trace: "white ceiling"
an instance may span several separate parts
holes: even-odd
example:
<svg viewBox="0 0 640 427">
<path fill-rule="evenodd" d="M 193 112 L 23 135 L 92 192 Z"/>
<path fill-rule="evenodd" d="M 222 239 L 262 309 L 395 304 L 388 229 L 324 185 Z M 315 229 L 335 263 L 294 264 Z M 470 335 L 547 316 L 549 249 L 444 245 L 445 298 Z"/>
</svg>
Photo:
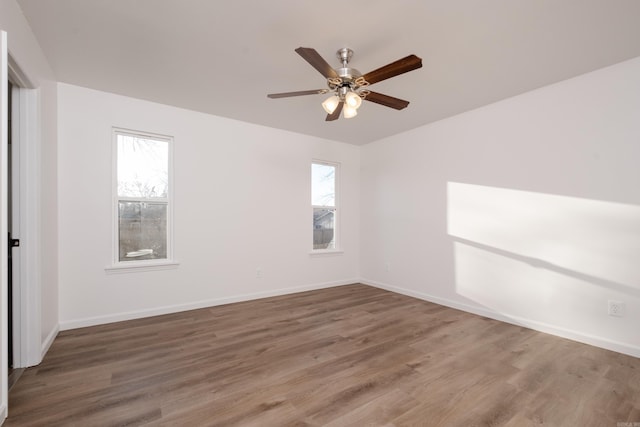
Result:
<svg viewBox="0 0 640 427">
<path fill-rule="evenodd" d="M 640 55 L 640 0 L 325 0 L 321 1 L 305 0 L 18 0 L 58 79 L 64 82 L 353 144 L 363 144 Z M 299 46 L 315 48 L 333 67 L 339 64 L 334 52 L 345 46 L 356 51 L 350 65 L 364 73 L 412 53 L 423 59 L 423 68 L 376 84 L 372 90 L 411 101 L 411 105 L 401 112 L 366 101 L 355 119 L 326 122 L 321 104 L 327 94 L 268 100 L 267 93 L 326 88 L 325 79 L 293 50 Z"/>
</svg>

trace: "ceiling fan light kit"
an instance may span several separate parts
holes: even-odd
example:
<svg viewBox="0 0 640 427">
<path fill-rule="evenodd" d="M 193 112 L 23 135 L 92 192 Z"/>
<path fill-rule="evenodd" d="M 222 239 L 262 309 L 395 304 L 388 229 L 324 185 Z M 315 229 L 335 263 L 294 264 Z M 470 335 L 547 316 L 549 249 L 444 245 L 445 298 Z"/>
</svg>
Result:
<svg viewBox="0 0 640 427">
<path fill-rule="evenodd" d="M 326 121 L 332 121 L 338 119 L 342 111 L 344 118 L 356 117 L 358 109 L 365 100 L 398 110 L 406 108 L 410 102 L 368 90 L 368 86 L 378 82 L 422 67 L 422 59 L 414 55 L 410 55 L 363 75 L 357 70 L 347 66 L 353 55 L 353 51 L 348 48 L 343 48 L 337 51 L 337 56 L 343 66 L 334 70 L 318 53 L 315 49 L 300 47 L 294 50 L 326 78 L 328 89 L 323 89 L 271 94 L 266 95 L 271 99 L 316 94 L 332 94 L 321 105 L 327 113 Z"/>
<path fill-rule="evenodd" d="M 335 110 L 340 102 L 340 98 L 336 95 L 332 95 L 323 102 L 322 105 L 324 109 L 328 114 L 332 114 Z"/>
<path fill-rule="evenodd" d="M 357 110 L 358 109 L 346 106 L 343 109 L 343 117 L 347 119 L 354 117 L 357 115 Z"/>
<path fill-rule="evenodd" d="M 354 92 L 349 91 L 345 96 L 345 102 L 348 106 L 353 108 L 358 109 L 362 103 L 362 99 L 359 95 Z"/>
</svg>

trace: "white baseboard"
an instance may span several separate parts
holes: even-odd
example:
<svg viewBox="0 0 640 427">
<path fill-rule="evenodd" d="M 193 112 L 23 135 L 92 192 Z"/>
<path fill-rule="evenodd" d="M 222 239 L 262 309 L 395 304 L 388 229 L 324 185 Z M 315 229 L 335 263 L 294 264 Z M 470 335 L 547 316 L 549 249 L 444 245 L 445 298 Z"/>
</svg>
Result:
<svg viewBox="0 0 640 427">
<path fill-rule="evenodd" d="M 7 417 L 7 408 L 3 403 L 0 407 L 0 424 L 1 426 Z"/>
<path fill-rule="evenodd" d="M 578 331 L 568 329 L 537 321 L 516 316 L 510 316 L 490 310 L 486 308 L 467 304 L 400 287 L 390 285 L 363 278 L 360 278 L 360 283 L 427 301 L 486 317 L 564 338 L 636 357 L 640 357 L 640 347 L 625 343 L 615 341 L 605 338 L 588 334 Z"/>
<path fill-rule="evenodd" d="M 468 304 L 424 293 L 363 278 L 285 288 L 253 293 L 167 306 L 72 320 L 62 321 L 57 329 L 51 332 L 43 344 L 42 357 L 46 353 L 59 331 L 67 330 L 116 322 L 215 306 L 257 299 L 359 283 L 368 285 L 471 313 L 546 333 L 579 342 L 618 352 L 640 358 L 640 347 L 588 334 L 517 316 L 510 316 L 482 307 Z"/>
<path fill-rule="evenodd" d="M 52 331 L 47 336 L 42 344 L 42 348 L 41 353 L 40 360 L 39 364 L 44 358 L 44 357 L 48 351 L 58 334 L 60 330 L 60 326 L 56 325 Z"/>
<path fill-rule="evenodd" d="M 358 283 L 358 279 L 354 278 L 355 279 L 345 280 L 278 289 L 234 296 L 193 302 L 139 310 L 78 319 L 61 321 L 59 327 L 61 331 L 103 324 L 148 317 L 185 311 L 251 300 L 327 288 L 340 286 Z"/>
</svg>

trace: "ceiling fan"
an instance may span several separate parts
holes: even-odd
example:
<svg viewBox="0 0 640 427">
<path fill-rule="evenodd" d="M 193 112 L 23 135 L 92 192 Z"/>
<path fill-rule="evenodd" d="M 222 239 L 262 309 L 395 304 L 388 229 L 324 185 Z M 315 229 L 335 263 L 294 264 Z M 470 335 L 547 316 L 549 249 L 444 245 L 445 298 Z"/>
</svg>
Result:
<svg viewBox="0 0 640 427">
<path fill-rule="evenodd" d="M 332 95 L 321 104 L 327 113 L 326 121 L 332 121 L 338 119 L 342 111 L 345 118 L 351 118 L 357 115 L 357 110 L 360 106 L 363 99 L 375 103 L 398 110 L 406 108 L 410 102 L 369 90 L 368 86 L 387 79 L 422 67 L 422 59 L 414 55 L 410 55 L 367 73 L 363 75 L 357 70 L 347 66 L 353 55 L 353 51 L 348 48 L 343 48 L 337 51 L 337 56 L 343 65 L 339 68 L 333 69 L 314 48 L 298 47 L 295 51 L 326 78 L 328 89 L 322 89 L 270 94 L 266 95 L 272 99 L 307 95 L 332 93 Z"/>
</svg>

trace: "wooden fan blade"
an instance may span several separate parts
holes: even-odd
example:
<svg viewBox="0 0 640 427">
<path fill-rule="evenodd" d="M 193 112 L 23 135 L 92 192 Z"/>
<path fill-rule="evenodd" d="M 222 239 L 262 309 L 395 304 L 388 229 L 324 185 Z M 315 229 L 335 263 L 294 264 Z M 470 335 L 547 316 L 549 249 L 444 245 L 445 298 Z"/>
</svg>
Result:
<svg viewBox="0 0 640 427">
<path fill-rule="evenodd" d="M 369 92 L 364 99 L 368 101 L 372 102 L 388 107 L 393 108 L 397 110 L 401 110 L 405 108 L 409 105 L 409 101 L 404 100 L 379 93 L 375 92 Z"/>
<path fill-rule="evenodd" d="M 339 77 L 335 70 L 325 61 L 315 49 L 309 48 L 300 47 L 294 50 L 326 78 L 335 78 Z"/>
<path fill-rule="evenodd" d="M 414 55 L 410 55 L 406 57 L 374 70 L 362 76 L 370 85 L 384 80 L 422 67 L 422 59 Z"/>
<path fill-rule="evenodd" d="M 344 102 L 340 102 L 336 108 L 333 113 L 327 115 L 325 121 L 333 121 L 338 119 L 343 108 Z"/>
<path fill-rule="evenodd" d="M 319 94 L 323 94 L 329 92 L 329 90 L 327 89 L 319 89 L 317 90 L 311 90 L 292 92 L 282 93 L 268 94 L 267 97 L 274 99 L 278 98 L 291 97 L 307 95 Z"/>
</svg>

